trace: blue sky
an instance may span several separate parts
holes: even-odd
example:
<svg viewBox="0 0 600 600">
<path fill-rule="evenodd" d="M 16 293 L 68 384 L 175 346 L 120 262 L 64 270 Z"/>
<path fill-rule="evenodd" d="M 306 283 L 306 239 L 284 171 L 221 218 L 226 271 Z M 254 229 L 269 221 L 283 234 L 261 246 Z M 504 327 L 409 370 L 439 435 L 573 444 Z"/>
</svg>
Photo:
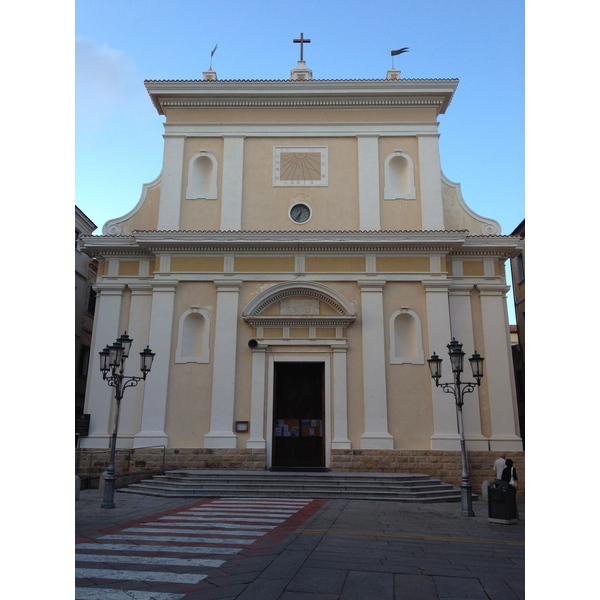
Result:
<svg viewBox="0 0 600 600">
<path fill-rule="evenodd" d="M 499 221 L 505 234 L 511 233 L 524 217 L 524 1 L 489 2 L 480 0 L 380 0 L 368 3 L 363 1 L 301 0 L 294 2 L 219 0 L 130 0 L 78 0 L 75 5 L 76 67 L 76 204 L 96 223 L 100 235 L 103 223 L 126 213 L 137 204 L 143 184 L 154 180 L 161 171 L 163 121 L 151 104 L 143 84 L 145 79 L 199 79 L 210 64 L 210 53 L 218 43 L 211 65 L 221 79 L 286 79 L 299 58 L 299 45 L 292 42 L 302 34 L 310 40 L 303 55 L 315 79 L 382 79 L 391 65 L 390 50 L 408 46 L 410 51 L 394 59 L 404 78 L 458 78 L 461 82 L 446 114 L 440 116 L 440 149 L 443 172 L 450 180 L 461 183 L 464 199 L 475 212 Z"/>
</svg>

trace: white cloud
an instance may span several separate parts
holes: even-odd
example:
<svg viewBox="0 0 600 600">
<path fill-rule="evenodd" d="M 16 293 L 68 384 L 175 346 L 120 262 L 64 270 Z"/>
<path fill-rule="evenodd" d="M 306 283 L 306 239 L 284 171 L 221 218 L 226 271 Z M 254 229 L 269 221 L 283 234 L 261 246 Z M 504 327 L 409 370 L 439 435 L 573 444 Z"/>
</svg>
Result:
<svg viewBox="0 0 600 600">
<path fill-rule="evenodd" d="M 76 96 L 77 116 L 79 121 L 89 119 L 91 124 L 99 125 L 108 114 L 118 107 L 119 112 L 125 110 L 127 104 L 139 96 L 142 78 L 137 72 L 134 63 L 124 52 L 110 47 L 105 44 L 100 46 L 92 39 L 84 37 L 76 37 Z"/>
</svg>

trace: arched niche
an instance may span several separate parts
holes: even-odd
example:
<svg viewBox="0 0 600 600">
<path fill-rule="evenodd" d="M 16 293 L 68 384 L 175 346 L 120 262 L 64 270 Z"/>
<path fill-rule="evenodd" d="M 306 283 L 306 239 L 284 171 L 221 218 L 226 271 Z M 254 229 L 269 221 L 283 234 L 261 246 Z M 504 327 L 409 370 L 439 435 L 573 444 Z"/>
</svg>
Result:
<svg viewBox="0 0 600 600">
<path fill-rule="evenodd" d="M 184 313 L 183 313 L 179 321 L 178 337 L 175 362 L 178 363 L 208 363 L 210 360 L 209 340 L 210 336 L 210 319 L 207 312 L 197 307 L 193 307 Z"/>
<path fill-rule="evenodd" d="M 186 199 L 217 199 L 217 180 L 218 164 L 215 157 L 206 151 L 200 151 L 191 158 L 188 167 L 188 182 L 186 190 Z"/>
<path fill-rule="evenodd" d="M 422 330 L 420 318 L 415 312 L 405 307 L 391 314 L 390 323 L 390 364 L 424 364 L 424 353 L 422 339 Z"/>
<path fill-rule="evenodd" d="M 384 200 L 409 199 L 416 199 L 416 193 L 414 179 L 414 164 L 410 156 L 399 150 L 387 156 L 384 165 Z"/>
</svg>

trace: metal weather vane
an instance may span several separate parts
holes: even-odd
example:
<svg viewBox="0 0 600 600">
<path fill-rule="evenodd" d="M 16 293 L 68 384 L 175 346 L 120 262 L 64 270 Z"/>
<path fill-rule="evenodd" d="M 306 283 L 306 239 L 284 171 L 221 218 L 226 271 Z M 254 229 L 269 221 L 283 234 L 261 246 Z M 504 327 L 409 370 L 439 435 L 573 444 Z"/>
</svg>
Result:
<svg viewBox="0 0 600 600">
<path fill-rule="evenodd" d="M 218 44 L 216 44 L 214 48 L 211 52 L 210 57 L 210 65 L 209 69 L 212 70 L 212 58 L 216 51 Z"/>
<path fill-rule="evenodd" d="M 393 50 L 391 51 L 392 61 L 392 68 L 394 68 L 394 56 L 398 56 L 397 55 L 410 51 L 408 47 L 405 47 L 398 50 Z"/>
</svg>

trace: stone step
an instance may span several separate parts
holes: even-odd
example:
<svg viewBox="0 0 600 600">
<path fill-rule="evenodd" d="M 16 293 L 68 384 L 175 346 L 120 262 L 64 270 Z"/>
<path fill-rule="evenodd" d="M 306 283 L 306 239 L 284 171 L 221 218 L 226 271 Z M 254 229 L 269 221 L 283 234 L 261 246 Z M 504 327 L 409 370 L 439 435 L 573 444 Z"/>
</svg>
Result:
<svg viewBox="0 0 600 600">
<path fill-rule="evenodd" d="M 316 491 L 327 490 L 389 490 L 417 492 L 435 489 L 456 489 L 449 484 L 434 481 L 430 482 L 425 481 L 406 484 L 395 484 L 391 483 L 386 485 L 376 484 L 345 482 L 279 482 L 256 481 L 252 482 L 232 481 L 222 482 L 210 481 L 185 481 L 174 479 L 155 479 L 151 481 L 152 487 L 178 489 L 202 489 L 218 487 L 222 489 L 269 489 L 291 487 L 298 489 L 308 489 Z"/>
<path fill-rule="evenodd" d="M 409 484 L 424 481 L 435 481 L 430 476 L 422 474 L 383 474 L 379 476 L 372 474 L 354 474 L 322 473 L 318 474 L 314 473 L 260 472 L 248 472 L 238 475 L 234 472 L 186 471 L 170 471 L 155 478 L 168 479 L 204 480 L 208 478 L 213 481 L 257 481 L 261 480 L 268 481 L 290 481 L 294 482 L 301 481 L 327 482 L 332 485 L 349 481 L 367 484 L 376 484 L 387 485 L 393 483 Z"/>
<path fill-rule="evenodd" d="M 441 481 L 422 474 L 327 473 L 210 471 L 179 470 L 167 472 L 163 475 L 156 475 L 151 479 L 118 490 L 119 492 L 164 497 L 271 497 L 338 498 L 372 500 L 392 500 L 408 502 L 437 502 L 460 501 L 460 489 Z"/>
</svg>

